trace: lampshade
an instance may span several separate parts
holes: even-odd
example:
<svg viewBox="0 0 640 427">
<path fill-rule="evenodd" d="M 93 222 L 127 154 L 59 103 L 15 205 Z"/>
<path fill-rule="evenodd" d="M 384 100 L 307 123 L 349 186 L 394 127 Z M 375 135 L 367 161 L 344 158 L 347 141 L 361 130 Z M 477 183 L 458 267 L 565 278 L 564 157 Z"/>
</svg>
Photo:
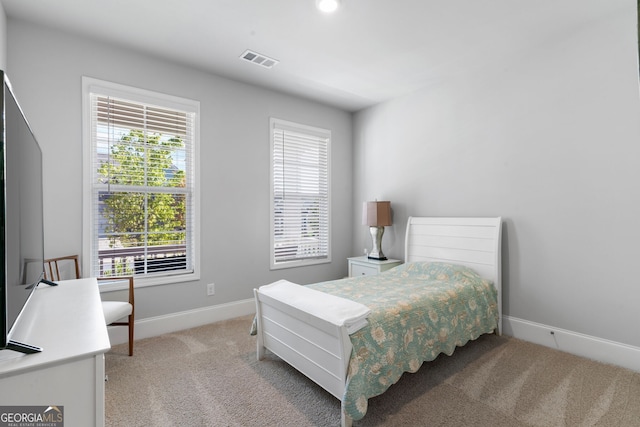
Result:
<svg viewBox="0 0 640 427">
<path fill-rule="evenodd" d="M 364 202 L 363 206 L 362 221 L 363 225 L 374 226 L 388 226 L 392 225 L 390 203 L 389 201 L 373 201 L 369 202 Z"/>
</svg>

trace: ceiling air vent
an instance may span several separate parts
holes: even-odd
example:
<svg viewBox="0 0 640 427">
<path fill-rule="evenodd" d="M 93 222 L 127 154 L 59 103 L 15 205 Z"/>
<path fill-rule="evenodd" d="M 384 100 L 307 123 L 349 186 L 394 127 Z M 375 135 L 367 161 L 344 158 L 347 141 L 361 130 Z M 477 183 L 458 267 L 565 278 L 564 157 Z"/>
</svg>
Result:
<svg viewBox="0 0 640 427">
<path fill-rule="evenodd" d="M 242 59 L 255 64 L 269 69 L 273 67 L 279 63 L 279 61 L 261 54 L 255 52 L 250 50 L 246 50 L 240 57 Z"/>
</svg>

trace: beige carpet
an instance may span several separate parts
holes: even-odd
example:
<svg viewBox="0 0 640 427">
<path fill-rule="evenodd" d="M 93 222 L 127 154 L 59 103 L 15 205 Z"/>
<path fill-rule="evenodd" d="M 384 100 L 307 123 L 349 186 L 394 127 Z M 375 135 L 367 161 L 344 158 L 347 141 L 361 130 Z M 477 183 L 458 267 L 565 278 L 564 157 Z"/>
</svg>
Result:
<svg viewBox="0 0 640 427">
<path fill-rule="evenodd" d="M 406 374 L 383 395 L 370 399 L 368 413 L 362 420 L 354 422 L 356 426 L 640 426 L 640 373 L 601 364 L 511 338 L 487 335 L 459 349 L 450 357 L 442 355 L 434 361 L 426 364 L 415 374 Z M 108 426 L 337 426 L 340 422 L 340 402 L 270 353 L 265 360 L 258 362 L 255 356 L 255 337 L 248 335 L 251 317 L 243 317 L 185 331 L 137 341 L 134 357 L 127 357 L 126 345 L 115 346 L 106 357 L 106 418 Z"/>
</svg>

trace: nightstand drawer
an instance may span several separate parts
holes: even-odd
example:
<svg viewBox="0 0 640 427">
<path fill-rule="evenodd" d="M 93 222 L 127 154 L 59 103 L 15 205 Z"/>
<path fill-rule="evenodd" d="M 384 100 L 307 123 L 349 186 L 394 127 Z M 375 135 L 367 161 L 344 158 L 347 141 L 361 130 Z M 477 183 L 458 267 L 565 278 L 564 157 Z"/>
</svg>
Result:
<svg viewBox="0 0 640 427">
<path fill-rule="evenodd" d="M 402 261 L 393 259 L 381 260 L 370 259 L 366 256 L 362 256 L 360 257 L 354 257 L 348 258 L 348 263 L 349 277 L 370 276 L 376 275 L 381 273 L 401 264 L 402 264 Z"/>
<path fill-rule="evenodd" d="M 367 266 L 359 264 L 354 263 L 351 267 L 351 273 L 353 277 L 362 276 L 377 275 L 378 273 L 378 268 L 375 266 Z"/>
</svg>

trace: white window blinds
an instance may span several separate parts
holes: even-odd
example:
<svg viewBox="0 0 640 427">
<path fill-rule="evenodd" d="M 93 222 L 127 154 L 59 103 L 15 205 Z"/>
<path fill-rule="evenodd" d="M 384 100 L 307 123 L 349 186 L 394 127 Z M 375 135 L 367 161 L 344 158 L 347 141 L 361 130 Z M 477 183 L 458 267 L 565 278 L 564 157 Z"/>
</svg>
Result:
<svg viewBox="0 0 640 427">
<path fill-rule="evenodd" d="M 278 268 L 317 263 L 330 261 L 330 176 L 329 171 L 330 131 L 297 124 L 276 119 L 271 119 L 272 185 L 271 233 L 272 241 L 272 268 Z"/>
<path fill-rule="evenodd" d="M 138 101 L 135 94 L 130 97 L 116 96 L 96 90 L 89 93 L 89 110 L 91 149 L 90 173 L 91 179 L 91 236 L 90 267 L 93 276 L 103 277 L 133 274 L 138 277 L 163 276 L 193 273 L 195 256 L 194 156 L 196 112 L 191 109 L 174 108 Z"/>
</svg>

